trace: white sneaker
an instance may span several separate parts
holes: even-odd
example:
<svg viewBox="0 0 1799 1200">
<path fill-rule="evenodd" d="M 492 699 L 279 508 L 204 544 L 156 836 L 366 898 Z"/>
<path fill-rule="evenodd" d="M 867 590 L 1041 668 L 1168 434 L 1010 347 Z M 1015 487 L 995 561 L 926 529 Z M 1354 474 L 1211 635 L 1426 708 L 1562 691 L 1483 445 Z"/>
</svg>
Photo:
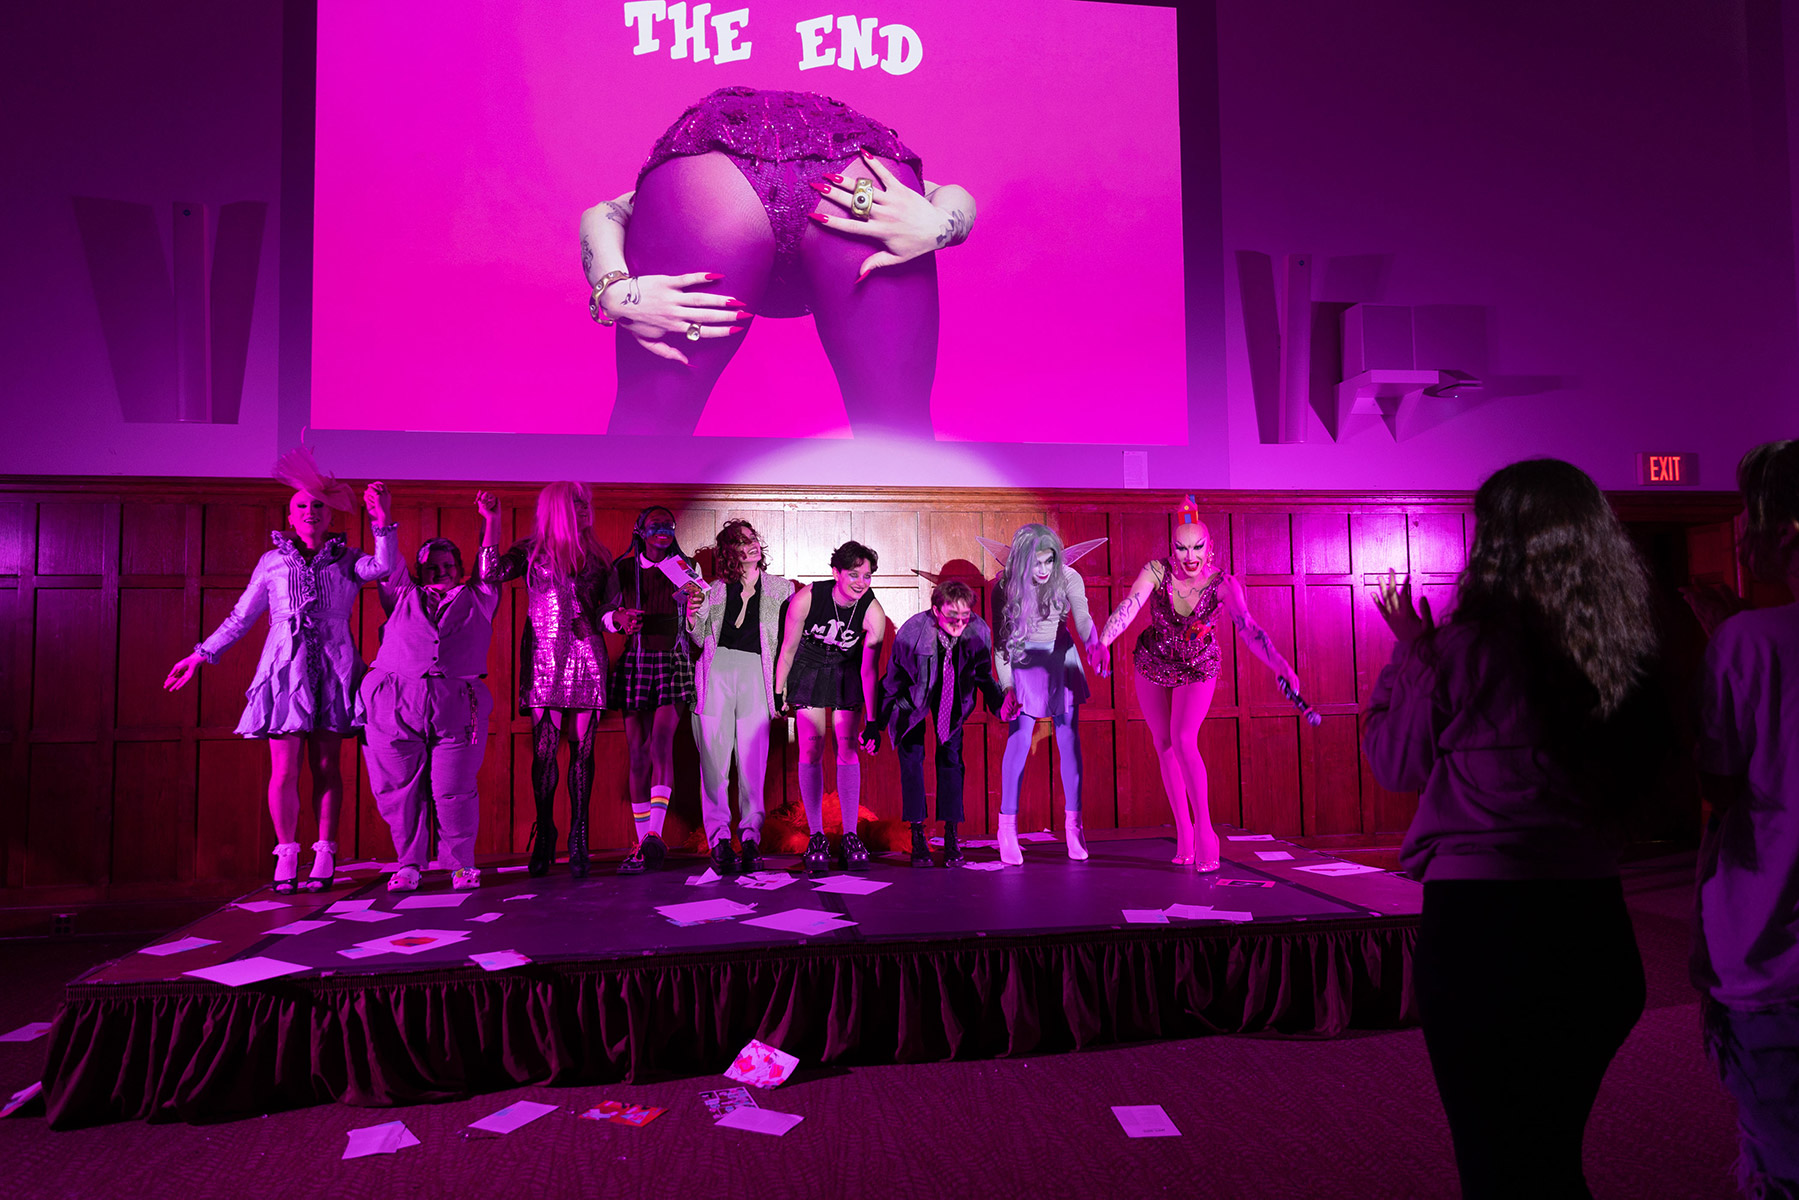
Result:
<svg viewBox="0 0 1799 1200">
<path fill-rule="evenodd" d="M 452 876 L 452 889 L 457 891 L 474 890 L 480 886 L 480 870 L 476 868 L 463 868 L 455 871 Z"/>
<path fill-rule="evenodd" d="M 389 877 L 386 886 L 387 891 L 391 893 L 415 892 L 420 887 L 420 871 L 415 867 L 409 865 L 400 867 Z"/>
</svg>

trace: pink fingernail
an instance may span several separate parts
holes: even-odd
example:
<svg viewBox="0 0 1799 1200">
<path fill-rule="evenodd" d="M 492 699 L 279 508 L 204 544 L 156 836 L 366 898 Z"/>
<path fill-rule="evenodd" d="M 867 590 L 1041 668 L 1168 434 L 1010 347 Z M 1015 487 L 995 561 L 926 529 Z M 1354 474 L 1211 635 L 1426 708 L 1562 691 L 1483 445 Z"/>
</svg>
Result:
<svg viewBox="0 0 1799 1200">
<path fill-rule="evenodd" d="M 725 306 L 729 308 L 738 309 L 743 309 L 747 307 L 746 303 L 736 298 L 729 298 L 726 302 Z"/>
<path fill-rule="evenodd" d="M 732 334 L 741 334 L 747 326 L 742 325 L 732 325 L 728 332 Z"/>
<path fill-rule="evenodd" d="M 828 215 L 817 212 L 812 212 L 807 215 L 812 219 L 821 223 L 827 223 L 830 219 Z"/>
<path fill-rule="evenodd" d="M 844 182 L 844 177 L 840 174 L 826 174 L 820 178 L 826 181 L 840 184 Z"/>
<path fill-rule="evenodd" d="M 705 281 L 709 282 L 721 280 L 725 277 L 720 274 L 715 274 L 709 273 L 704 276 Z"/>
</svg>

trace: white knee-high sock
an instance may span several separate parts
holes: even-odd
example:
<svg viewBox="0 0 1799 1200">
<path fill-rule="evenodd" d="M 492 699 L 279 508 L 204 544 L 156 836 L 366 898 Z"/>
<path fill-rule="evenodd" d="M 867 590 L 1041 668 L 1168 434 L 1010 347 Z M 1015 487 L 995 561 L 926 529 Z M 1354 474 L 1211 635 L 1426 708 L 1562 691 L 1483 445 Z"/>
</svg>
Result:
<svg viewBox="0 0 1799 1200">
<path fill-rule="evenodd" d="M 860 763 L 849 764 L 839 763 L 836 769 L 836 776 L 841 817 L 845 834 L 857 832 L 859 824 Z"/>
<path fill-rule="evenodd" d="M 810 764 L 801 762 L 797 768 L 798 782 L 810 834 L 823 832 L 823 763 Z"/>
<path fill-rule="evenodd" d="M 663 833 L 668 808 L 672 794 L 672 788 L 666 785 L 656 785 L 651 787 L 651 796 L 648 814 L 648 831 L 660 837 Z"/>
</svg>

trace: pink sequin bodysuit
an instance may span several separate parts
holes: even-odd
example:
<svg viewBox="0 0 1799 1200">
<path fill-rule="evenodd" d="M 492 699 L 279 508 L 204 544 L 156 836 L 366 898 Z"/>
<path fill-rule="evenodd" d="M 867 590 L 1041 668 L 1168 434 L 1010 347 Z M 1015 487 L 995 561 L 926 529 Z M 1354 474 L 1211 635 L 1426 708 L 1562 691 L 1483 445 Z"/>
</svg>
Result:
<svg viewBox="0 0 1799 1200">
<path fill-rule="evenodd" d="M 1214 679 L 1220 671 L 1222 653 L 1214 632 L 1222 602 L 1220 587 L 1224 574 L 1218 571 L 1201 591 L 1194 612 L 1184 617 L 1174 611 L 1171 594 L 1174 571 L 1163 563 L 1161 583 L 1152 590 L 1149 603 L 1151 622 L 1139 635 L 1133 650 L 1133 662 L 1138 673 L 1152 684 L 1172 688 Z"/>
</svg>

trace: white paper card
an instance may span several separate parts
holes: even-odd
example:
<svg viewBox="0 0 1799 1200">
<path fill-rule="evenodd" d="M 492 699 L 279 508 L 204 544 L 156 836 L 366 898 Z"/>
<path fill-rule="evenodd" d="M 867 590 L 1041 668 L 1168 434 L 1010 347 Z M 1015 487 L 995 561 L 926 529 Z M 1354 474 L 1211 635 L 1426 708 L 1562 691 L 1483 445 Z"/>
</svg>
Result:
<svg viewBox="0 0 1799 1200">
<path fill-rule="evenodd" d="M 1164 911 L 1168 916 L 1190 919 L 1213 919 L 1215 910 L 1210 906 L 1204 906 L 1184 904 L 1171 904 Z"/>
<path fill-rule="evenodd" d="M 380 947 L 359 947 L 336 951 L 340 956 L 354 960 L 390 952 Z"/>
<path fill-rule="evenodd" d="M 139 952 L 153 956 L 167 956 L 210 945 L 218 944 L 216 939 L 191 936 L 176 941 L 145 947 Z"/>
<path fill-rule="evenodd" d="M 346 899 L 334 903 L 325 910 L 325 916 L 340 916 L 348 913 L 365 911 L 373 907 L 376 902 L 374 899 Z"/>
<path fill-rule="evenodd" d="M 1058 840 L 1055 834 L 1047 832 L 1035 832 L 1017 835 L 1020 843 L 1030 843 L 1053 842 Z M 965 843 L 971 845 L 975 843 Z"/>
<path fill-rule="evenodd" d="M 331 926 L 333 922 L 326 920 L 299 920 L 265 931 L 269 934 L 280 935 L 296 935 Z"/>
<path fill-rule="evenodd" d="M 204 979 L 229 987 L 238 987 L 268 979 L 306 971 L 308 967 L 268 957 L 260 956 L 187 971 L 182 974 Z"/>
<path fill-rule="evenodd" d="M 697 566 L 678 555 L 669 555 L 655 564 L 677 589 L 691 582 L 704 584 L 704 578 Z"/>
<path fill-rule="evenodd" d="M 262 912 L 273 911 L 290 907 L 288 903 L 269 900 L 263 901 L 238 902 L 231 906 L 249 912 Z"/>
<path fill-rule="evenodd" d="M 1215 909 L 1203 919 L 1230 921 L 1238 923 L 1251 921 L 1255 918 L 1252 912 Z"/>
<path fill-rule="evenodd" d="M 414 894 L 396 903 L 395 910 L 450 908 L 459 906 L 469 898 L 469 893 L 453 893 Z"/>
<path fill-rule="evenodd" d="M 815 892 L 854 895 L 869 895 L 891 886 L 890 882 L 879 881 L 848 875 L 838 875 L 830 877 L 815 885 Z"/>
<path fill-rule="evenodd" d="M 416 929 L 358 943 L 363 948 L 377 947 L 380 951 L 411 955 L 420 953 L 442 946 L 454 944 L 467 939 L 467 932 L 459 930 Z"/>
<path fill-rule="evenodd" d="M 1168 924 L 1168 916 L 1161 910 L 1143 910 L 1123 909 L 1123 914 L 1127 923 L 1145 923 Z"/>
<path fill-rule="evenodd" d="M 402 915 L 396 912 L 389 912 L 372 909 L 368 909 L 340 914 L 337 919 L 361 923 L 374 923 L 397 918 Z"/>
<path fill-rule="evenodd" d="M 488 912 L 472 916 L 469 920 L 473 923 L 486 923 L 494 921 L 500 918 L 503 914 L 496 912 Z"/>
<path fill-rule="evenodd" d="M 467 1127 L 499 1134 L 509 1133 L 555 1110 L 557 1106 L 553 1104 L 522 1100 L 509 1105 L 478 1121 L 472 1123 Z"/>
<path fill-rule="evenodd" d="M 350 1159 L 379 1154 L 391 1154 L 402 1148 L 418 1145 L 419 1141 L 401 1121 L 393 1121 L 382 1124 L 349 1131 L 347 1147 L 341 1158 Z"/>
<path fill-rule="evenodd" d="M 486 971 L 493 972 L 526 965 L 532 961 L 526 956 L 514 950 L 497 951 L 470 955 L 470 960 L 481 967 Z"/>
<path fill-rule="evenodd" d="M 1276 840 L 1273 835 L 1265 834 L 1247 834 L 1243 835 L 1227 835 L 1226 840 L 1237 842 L 1249 841 L 1254 842 L 1272 841 Z"/>
<path fill-rule="evenodd" d="M 33 1041 L 47 1033 L 52 1027 L 52 1022 L 33 1022 L 21 1026 L 5 1034 L 0 1036 L 0 1043 L 12 1043 Z"/>
<path fill-rule="evenodd" d="M 781 1113 L 758 1107 L 735 1108 L 714 1122 L 716 1127 L 732 1128 L 778 1136 L 782 1136 L 802 1121 L 803 1117 L 797 1114 Z"/>
<path fill-rule="evenodd" d="M 1141 1105 L 1137 1106 L 1112 1106 L 1112 1111 L 1128 1137 L 1134 1138 L 1155 1137 L 1180 1137 L 1181 1133 L 1160 1105 Z"/>
<path fill-rule="evenodd" d="M 809 909 L 794 909 L 745 920 L 743 924 L 799 934 L 816 934 L 851 926 L 857 923 L 845 920 L 837 914 Z"/>
<path fill-rule="evenodd" d="M 1267 862 L 1278 861 L 1290 861 L 1294 856 L 1288 851 L 1256 851 L 1256 856 L 1259 860 Z"/>
<path fill-rule="evenodd" d="M 1295 869 L 1329 877 L 1355 875 L 1379 872 L 1383 869 L 1371 865 L 1346 861 L 1300 866 Z"/>
<path fill-rule="evenodd" d="M 801 876 L 786 872 L 776 872 L 763 871 L 737 877 L 737 881 L 741 886 L 758 890 L 775 890 L 800 881 Z"/>
<path fill-rule="evenodd" d="M 526 893 L 512 896 L 504 897 L 501 902 L 508 902 L 530 900 L 536 898 L 536 894 L 530 893 Z"/>
<path fill-rule="evenodd" d="M 688 878 L 686 882 L 690 887 L 718 882 L 723 878 L 712 868 L 708 867 L 702 873 Z"/>
<path fill-rule="evenodd" d="M 997 861 L 985 861 L 981 862 L 965 861 L 960 869 L 976 871 L 998 871 L 1004 869 L 1005 864 Z"/>
<path fill-rule="evenodd" d="M 727 899 L 712 899 L 657 907 L 657 912 L 671 920 L 682 922 L 714 920 L 742 916 L 753 912 L 755 908 Z"/>
<path fill-rule="evenodd" d="M 377 867 L 379 864 L 371 860 L 367 861 L 361 861 L 343 864 L 338 867 L 338 870 L 347 871 L 370 869 Z"/>
<path fill-rule="evenodd" d="M 528 864 L 519 864 L 517 865 L 502 866 L 495 869 L 497 873 L 516 873 L 528 870 Z"/>
</svg>

